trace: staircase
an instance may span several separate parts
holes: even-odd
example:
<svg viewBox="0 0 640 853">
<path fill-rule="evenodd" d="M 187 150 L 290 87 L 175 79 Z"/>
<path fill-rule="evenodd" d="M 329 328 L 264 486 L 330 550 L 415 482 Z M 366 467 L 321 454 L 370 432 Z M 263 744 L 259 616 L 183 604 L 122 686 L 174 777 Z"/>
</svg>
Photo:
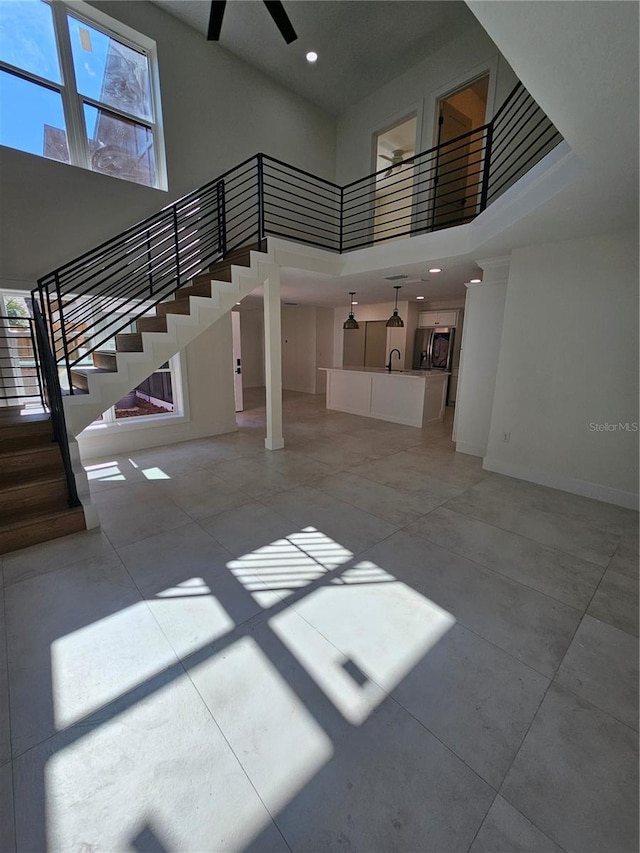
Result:
<svg viewBox="0 0 640 853">
<path fill-rule="evenodd" d="M 0 554 L 85 530 L 85 517 L 82 507 L 69 508 L 67 486 L 60 447 L 54 440 L 51 420 L 49 414 L 21 416 L 19 412 L 0 415 Z"/>
<path fill-rule="evenodd" d="M 268 260 L 268 255 L 257 251 L 258 244 L 251 244 L 237 249 L 212 266 L 209 271 L 195 276 L 189 284 L 178 289 L 172 297 L 155 305 L 153 314 L 144 315 L 135 321 L 136 332 L 115 334 L 115 349 L 98 349 L 92 353 L 93 366 L 71 368 L 70 377 L 74 393 L 64 398 L 65 411 L 69 433 L 75 436 L 118 400 L 225 314 L 238 302 L 264 281 L 257 273 L 263 262 Z"/>
</svg>

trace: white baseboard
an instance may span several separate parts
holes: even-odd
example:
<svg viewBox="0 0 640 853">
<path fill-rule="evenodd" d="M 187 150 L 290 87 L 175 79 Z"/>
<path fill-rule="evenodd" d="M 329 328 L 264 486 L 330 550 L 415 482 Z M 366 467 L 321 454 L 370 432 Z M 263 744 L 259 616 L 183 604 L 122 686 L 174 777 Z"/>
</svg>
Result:
<svg viewBox="0 0 640 853">
<path fill-rule="evenodd" d="M 482 458 L 486 452 L 486 448 L 484 447 L 477 446 L 463 442 L 456 442 L 456 452 L 460 452 L 466 454 Z"/>
<path fill-rule="evenodd" d="M 617 489 L 588 481 L 537 471 L 532 471 L 516 465 L 512 465 L 486 457 L 483 463 L 483 469 L 568 492 L 637 511 L 639 507 L 639 498 L 638 494 Z"/>
</svg>

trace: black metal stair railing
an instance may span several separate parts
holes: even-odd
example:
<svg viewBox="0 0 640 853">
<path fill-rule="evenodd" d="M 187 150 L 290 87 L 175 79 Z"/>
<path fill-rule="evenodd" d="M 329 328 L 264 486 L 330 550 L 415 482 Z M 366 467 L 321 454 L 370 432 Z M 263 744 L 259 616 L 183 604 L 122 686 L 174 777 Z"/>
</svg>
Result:
<svg viewBox="0 0 640 853">
<path fill-rule="evenodd" d="M 134 226 L 40 279 L 33 294 L 43 312 L 56 364 L 72 394 L 71 371 L 160 302 L 169 298 L 178 288 L 240 246 L 262 242 L 269 234 L 342 253 L 392 240 L 468 223 L 499 197 L 561 140 L 561 135 L 522 85 L 518 83 L 491 121 L 481 127 L 343 187 L 267 155 L 258 154 Z"/>
<path fill-rule="evenodd" d="M 31 317 L 0 315 L 0 407 L 5 408 L 44 407 L 44 399 L 35 336 L 34 321 Z"/>
</svg>

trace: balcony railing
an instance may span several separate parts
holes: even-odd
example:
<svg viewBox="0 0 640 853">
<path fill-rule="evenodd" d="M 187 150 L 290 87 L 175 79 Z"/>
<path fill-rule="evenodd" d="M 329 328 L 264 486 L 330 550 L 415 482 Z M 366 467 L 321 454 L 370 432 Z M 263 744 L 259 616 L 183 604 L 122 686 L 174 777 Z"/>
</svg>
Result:
<svg viewBox="0 0 640 853">
<path fill-rule="evenodd" d="M 561 141 L 561 135 L 522 85 L 518 83 L 490 123 L 343 187 L 264 154 L 254 156 L 152 216 L 41 278 L 33 294 L 45 317 L 54 358 L 73 392 L 69 372 L 76 366 L 191 279 L 242 245 L 261 243 L 268 236 L 277 236 L 336 252 L 349 251 L 396 239 L 469 223 Z"/>
</svg>

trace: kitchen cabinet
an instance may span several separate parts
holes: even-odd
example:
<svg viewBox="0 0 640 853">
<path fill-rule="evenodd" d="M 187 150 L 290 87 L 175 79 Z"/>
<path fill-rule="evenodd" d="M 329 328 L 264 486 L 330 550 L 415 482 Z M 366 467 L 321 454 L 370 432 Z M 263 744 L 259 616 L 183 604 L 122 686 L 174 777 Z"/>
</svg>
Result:
<svg viewBox="0 0 640 853">
<path fill-rule="evenodd" d="M 457 326 L 458 316 L 458 311 L 424 311 L 419 313 L 419 317 L 418 328 L 424 328 L 438 326 L 454 327 Z"/>
<path fill-rule="evenodd" d="M 326 405 L 328 409 L 336 410 L 420 428 L 428 424 L 442 421 L 445 409 L 448 374 L 443 371 L 390 371 L 373 369 L 319 368 L 327 371 L 327 390 Z"/>
</svg>

